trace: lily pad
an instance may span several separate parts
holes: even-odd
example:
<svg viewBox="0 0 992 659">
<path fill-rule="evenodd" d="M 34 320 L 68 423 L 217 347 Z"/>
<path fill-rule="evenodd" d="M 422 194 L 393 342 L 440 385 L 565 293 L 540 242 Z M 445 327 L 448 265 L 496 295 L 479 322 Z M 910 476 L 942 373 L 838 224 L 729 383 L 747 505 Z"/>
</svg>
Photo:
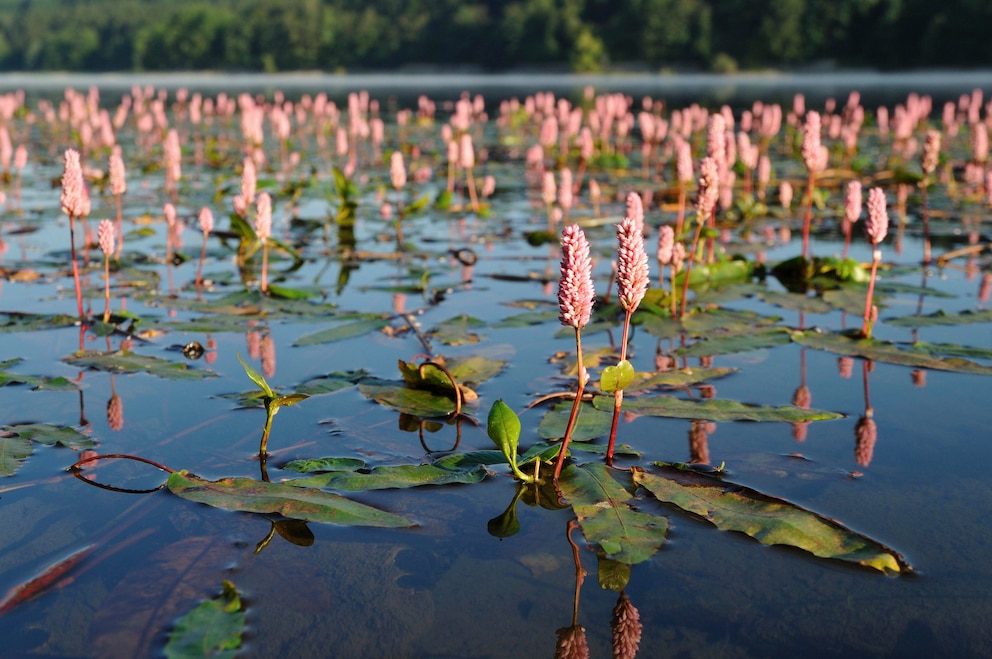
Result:
<svg viewBox="0 0 992 659">
<path fill-rule="evenodd" d="M 0 437 L 0 477 L 8 477 L 13 475 L 22 464 L 33 452 L 33 447 L 30 441 L 23 437 L 12 436 L 8 437 Z"/>
<path fill-rule="evenodd" d="M 562 474 L 559 484 L 562 495 L 572 507 L 587 541 L 596 545 L 604 557 L 630 565 L 649 560 L 664 544 L 669 521 L 664 517 L 651 515 L 637 510 L 631 491 L 615 478 L 622 478 L 629 483 L 629 472 L 612 469 L 598 463 L 579 466 L 570 465 Z"/>
<path fill-rule="evenodd" d="M 412 388 L 401 382 L 370 378 L 359 383 L 359 390 L 364 396 L 392 409 L 409 414 L 425 418 L 449 416 L 455 412 L 456 406 L 454 399 L 446 395 L 435 393 L 429 390 Z"/>
<path fill-rule="evenodd" d="M 833 306 L 828 303 L 821 298 L 798 293 L 775 291 L 764 291 L 758 296 L 765 302 L 785 309 L 810 313 L 828 313 L 833 310 Z"/>
<path fill-rule="evenodd" d="M 62 328 L 72 326 L 78 322 L 78 318 L 66 315 L 52 315 L 10 312 L 0 313 L 0 333 L 4 333 Z"/>
<path fill-rule="evenodd" d="M 429 336 L 446 345 L 455 346 L 478 343 L 482 336 L 470 330 L 485 327 L 485 323 L 476 318 L 463 314 L 448 319 L 437 324 L 429 331 Z"/>
<path fill-rule="evenodd" d="M 3 426 L 3 431 L 8 434 L 15 435 L 46 446 L 61 446 L 73 449 L 83 449 L 95 447 L 95 441 L 71 427 L 42 423 L 26 423 Z"/>
<path fill-rule="evenodd" d="M 985 366 L 957 357 L 942 358 L 925 351 L 901 347 L 896 344 L 840 333 L 808 330 L 792 332 L 792 339 L 801 345 L 842 355 L 855 356 L 876 361 L 918 368 L 987 375 L 992 375 L 992 366 Z"/>
<path fill-rule="evenodd" d="M 631 473 L 634 483 L 644 488 L 659 500 L 701 517 L 721 529 L 742 532 L 767 545 L 785 545 L 802 549 L 816 556 L 852 562 L 889 573 L 909 572 L 913 570 L 898 553 L 871 539 L 848 529 L 838 522 L 800 507 L 790 502 L 689 470 L 665 469 L 661 475 L 634 468 Z"/>
<path fill-rule="evenodd" d="M 668 396 L 654 396 L 625 399 L 623 410 L 637 414 L 654 416 L 716 421 L 756 421 L 767 422 L 772 421 L 793 423 L 843 418 L 842 414 L 826 411 L 802 409 L 791 405 L 777 407 L 772 406 L 747 405 L 738 401 L 715 399 L 696 401 L 681 399 Z M 598 409 L 604 410 L 613 408 L 613 397 L 598 396 L 593 399 L 593 405 Z"/>
<path fill-rule="evenodd" d="M 167 379 L 184 380 L 194 380 L 203 379 L 216 376 L 213 372 L 191 368 L 185 363 L 177 363 L 147 355 L 141 355 L 125 350 L 110 352 L 100 352 L 82 351 L 63 358 L 65 362 L 76 367 L 93 369 L 115 373 L 134 373 L 143 372 Z"/>
<path fill-rule="evenodd" d="M 688 367 L 682 369 L 649 373 L 638 373 L 628 389 L 629 391 L 645 390 L 660 386 L 665 387 L 680 388 L 725 377 L 731 374 L 738 372 L 738 368 L 712 367 Z"/>
<path fill-rule="evenodd" d="M 228 478 L 215 481 L 207 481 L 182 470 L 170 474 L 167 484 L 169 490 L 182 498 L 226 510 L 258 513 L 279 514 L 292 519 L 346 525 L 396 528 L 414 526 L 412 522 L 400 516 L 330 493 L 310 488 L 295 487 L 287 484 L 258 481 L 247 478 Z"/>
<path fill-rule="evenodd" d="M 51 377 L 17 374 L 9 372 L 8 368 L 24 361 L 20 358 L 14 358 L 0 363 L 0 386 L 17 385 L 26 385 L 31 386 L 33 390 L 62 391 L 78 390 L 78 386 L 69 379 L 62 377 Z"/>
<path fill-rule="evenodd" d="M 294 389 L 297 393 L 303 393 L 311 396 L 330 393 L 354 386 L 361 380 L 368 377 L 368 372 L 363 369 L 353 371 L 343 372 L 336 372 L 310 379 L 297 385 Z"/>
<path fill-rule="evenodd" d="M 686 316 L 683 320 L 683 325 L 686 331 L 693 337 L 705 337 L 716 332 L 748 333 L 753 332 L 756 327 L 769 326 L 781 321 L 781 317 L 773 316 L 765 316 L 746 310 L 712 309 Z"/>
</svg>

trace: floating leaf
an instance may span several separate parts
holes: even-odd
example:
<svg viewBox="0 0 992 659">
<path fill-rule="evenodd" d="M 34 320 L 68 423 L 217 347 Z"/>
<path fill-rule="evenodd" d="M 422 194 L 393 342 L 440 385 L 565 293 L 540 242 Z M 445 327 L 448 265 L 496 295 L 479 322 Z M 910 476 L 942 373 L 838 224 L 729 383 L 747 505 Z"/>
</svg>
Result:
<svg viewBox="0 0 992 659">
<path fill-rule="evenodd" d="M 760 293 L 759 297 L 767 303 L 790 310 L 808 313 L 827 313 L 833 310 L 833 306 L 828 303 L 821 298 L 807 295 L 806 294 L 766 290 Z"/>
<path fill-rule="evenodd" d="M 370 378 L 359 383 L 359 391 L 366 397 L 397 411 L 426 418 L 448 416 L 454 413 L 456 408 L 455 402 L 451 397 L 426 390 L 411 388 L 404 383 Z"/>
<path fill-rule="evenodd" d="M 746 487 L 727 483 L 693 471 L 666 469 L 662 476 L 634 468 L 633 480 L 661 501 L 706 519 L 722 530 L 740 531 L 767 545 L 787 545 L 805 550 L 816 556 L 853 562 L 885 572 L 905 572 L 913 570 L 898 553 L 860 534 L 853 532 L 835 521 L 802 508 L 787 501 L 766 495 Z"/>
<path fill-rule="evenodd" d="M 608 411 L 601 411 L 586 403 L 580 404 L 576 421 L 571 434 L 571 441 L 582 442 L 606 435 L 611 429 L 613 409 L 612 405 L 613 397 L 610 396 L 611 405 Z M 565 402 L 557 405 L 545 414 L 540 423 L 537 430 L 539 437 L 546 439 L 559 439 L 563 437 L 565 432 L 573 404 L 572 402 Z"/>
<path fill-rule="evenodd" d="M 165 655 L 170 659 L 205 657 L 233 658 L 239 650 L 245 625 L 245 617 L 237 590 L 230 581 L 224 580 L 222 584 L 222 593 L 214 599 L 205 601 L 177 620 L 165 648 Z"/>
<path fill-rule="evenodd" d="M 817 410 L 808 410 L 789 405 L 780 407 L 770 406 L 746 405 L 738 401 L 714 399 L 694 401 L 665 396 L 629 398 L 624 400 L 624 410 L 643 415 L 715 421 L 776 421 L 792 423 L 843 418 L 842 414 Z M 598 396 L 593 399 L 594 406 L 598 409 L 605 410 L 613 408 L 613 397 Z"/>
<path fill-rule="evenodd" d="M 124 350 L 106 353 L 84 351 L 62 358 L 64 362 L 79 368 L 88 368 L 115 373 L 132 373 L 145 372 L 149 374 L 167 379 L 186 380 L 203 379 L 216 376 L 212 372 L 191 368 L 185 363 L 176 363 L 152 356 L 140 355 Z"/>
<path fill-rule="evenodd" d="M 345 470 L 354 471 L 365 468 L 366 463 L 360 459 L 350 458 L 344 458 L 327 457 L 323 458 L 292 460 L 281 467 L 281 469 L 301 473 L 314 473 Z"/>
<path fill-rule="evenodd" d="M 393 528 L 415 525 L 404 518 L 337 495 L 310 488 L 296 487 L 287 484 L 264 482 L 246 478 L 228 478 L 215 481 L 203 480 L 185 471 L 177 471 L 170 475 L 167 485 L 171 492 L 183 498 L 226 510 L 259 513 L 276 513 L 292 519 L 357 526 L 387 527 Z"/>
<path fill-rule="evenodd" d="M 859 316 L 863 314 L 867 292 L 867 287 L 847 286 L 836 289 L 828 290 L 823 293 L 823 300 L 835 308 L 839 310 L 854 314 Z M 873 298 L 873 303 L 880 308 L 884 308 L 883 299 L 877 288 Z"/>
<path fill-rule="evenodd" d="M 604 369 L 601 375 L 599 388 L 606 393 L 613 393 L 617 391 L 626 389 L 633 381 L 635 377 L 635 371 L 631 363 L 627 360 L 622 360 L 615 366 L 609 366 Z"/>
<path fill-rule="evenodd" d="M 964 357 L 971 357 L 987 359 L 992 359 L 992 349 L 974 347 L 948 343 L 931 343 L 923 341 L 918 341 L 911 344 L 911 348 L 915 351 L 936 355 Z"/>
<path fill-rule="evenodd" d="M 455 391 L 452 379 L 457 380 L 453 373 L 451 378 L 440 368 L 435 364 L 439 363 L 443 366 L 443 359 L 438 362 L 426 362 L 421 365 L 398 360 L 399 370 L 405 382 L 409 387 L 437 392 L 454 397 Z M 459 383 L 457 385 L 461 394 L 463 401 L 474 401 L 478 399 L 477 393 L 466 385 Z"/>
<path fill-rule="evenodd" d="M 33 447 L 28 439 L 21 437 L 12 436 L 14 437 L 0 437 L 0 477 L 5 477 L 12 476 L 26 459 L 33 453 Z"/>
<path fill-rule="evenodd" d="M 75 317 L 66 315 L 51 315 L 11 312 L 2 312 L 0 316 L 0 333 L 18 332 L 60 328 L 73 326 L 79 319 Z"/>
<path fill-rule="evenodd" d="M 314 488 L 325 490 L 364 491 L 386 489 L 401 489 L 431 485 L 470 484 L 482 481 L 488 475 L 484 465 L 477 465 L 460 469 L 450 469 L 431 464 L 418 465 L 379 466 L 366 473 L 351 471 L 337 471 L 324 473 L 307 478 L 284 481 L 285 485 L 291 485 L 301 488 Z"/>
<path fill-rule="evenodd" d="M 938 311 L 932 314 L 924 316 L 914 315 L 885 319 L 885 324 L 896 327 L 918 327 L 949 326 L 979 323 L 992 322 L 992 308 L 975 311 L 967 310 L 960 313 L 950 314 L 943 311 Z"/>
<path fill-rule="evenodd" d="M 631 570 L 629 565 L 618 561 L 612 560 L 599 556 L 597 562 L 597 577 L 599 585 L 602 589 L 612 590 L 616 592 L 622 592 L 626 587 L 629 582 L 631 574 Z"/>
<path fill-rule="evenodd" d="M 68 426 L 60 426 L 43 423 L 28 423 L 3 426 L 4 432 L 47 446 L 61 446 L 74 449 L 83 449 L 95 447 L 95 443 L 91 438 Z"/>
<path fill-rule="evenodd" d="M 389 323 L 385 317 L 377 317 L 348 323 L 307 335 L 296 340 L 293 345 L 298 346 L 318 345 L 357 337 L 379 331 Z"/>
<path fill-rule="evenodd" d="M 702 367 L 688 367 L 682 369 L 649 373 L 638 373 L 630 387 L 631 390 L 645 390 L 660 386 L 680 388 L 724 377 L 737 372 L 738 368 L 712 367 L 708 368 Z"/>
<path fill-rule="evenodd" d="M 525 312 L 508 317 L 492 325 L 495 328 L 513 328 L 528 327 L 558 321 L 560 311 L 554 310 Z"/>
<path fill-rule="evenodd" d="M 559 485 L 563 497 L 568 501 L 576 515 L 586 540 L 598 546 L 604 557 L 630 565 L 650 559 L 664 543 L 668 525 L 667 518 L 646 514 L 635 509 L 631 492 L 613 477 L 621 477 L 629 481 L 629 472 L 615 470 L 598 463 L 579 466 L 571 465 L 562 473 Z"/>
<path fill-rule="evenodd" d="M 455 346 L 478 343 L 480 339 L 480 335 L 470 330 L 485 327 L 485 323 L 476 318 L 463 314 L 448 319 L 436 325 L 429 333 L 431 337 L 447 345 Z"/>
<path fill-rule="evenodd" d="M 895 344 L 839 333 L 809 330 L 792 332 L 792 339 L 802 345 L 843 355 L 856 356 L 876 361 L 918 368 L 987 375 L 992 375 L 992 367 L 982 365 L 960 358 L 940 358 L 928 352 L 909 348 L 902 348 Z"/>
<path fill-rule="evenodd" d="M 30 386 L 35 390 L 62 391 L 78 390 L 78 386 L 67 378 L 61 377 L 50 378 L 50 377 L 16 374 L 5 370 L 24 361 L 20 358 L 14 358 L 0 362 L 0 376 L 0 387 L 4 386 L 24 384 Z"/>
<path fill-rule="evenodd" d="M 755 328 L 774 324 L 782 320 L 778 316 L 763 316 L 754 312 L 743 310 L 713 309 L 686 316 L 683 320 L 683 325 L 686 331 L 693 337 L 705 337 L 719 331 L 738 333 L 744 333 L 753 332 Z"/>
<path fill-rule="evenodd" d="M 769 348 L 774 346 L 787 344 L 791 341 L 789 330 L 783 327 L 760 327 L 754 328 L 748 333 L 736 334 L 728 336 L 716 336 L 699 341 L 688 347 L 676 349 L 673 353 L 680 356 L 692 356 L 696 357 L 731 354 Z"/>
<path fill-rule="evenodd" d="M 299 393 L 305 393 L 311 396 L 330 393 L 354 386 L 362 379 L 368 377 L 368 372 L 363 369 L 345 372 L 336 372 L 310 379 L 296 386 L 295 391 Z"/>
</svg>

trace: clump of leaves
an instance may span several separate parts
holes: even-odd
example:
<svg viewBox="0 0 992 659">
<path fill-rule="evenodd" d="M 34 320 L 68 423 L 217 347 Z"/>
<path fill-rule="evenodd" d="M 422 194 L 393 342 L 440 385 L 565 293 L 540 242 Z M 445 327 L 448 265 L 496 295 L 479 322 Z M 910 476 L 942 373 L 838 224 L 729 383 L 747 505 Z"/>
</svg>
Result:
<svg viewBox="0 0 992 659">
<path fill-rule="evenodd" d="M 273 390 L 262 375 L 244 361 L 238 353 L 238 359 L 249 378 L 259 387 L 260 391 L 252 397 L 262 399 L 266 414 L 266 419 L 260 443 L 259 456 L 263 458 L 267 456 L 267 444 L 271 430 L 272 420 L 281 407 L 286 407 L 294 405 L 308 398 L 309 394 L 295 393 L 281 395 Z"/>
</svg>

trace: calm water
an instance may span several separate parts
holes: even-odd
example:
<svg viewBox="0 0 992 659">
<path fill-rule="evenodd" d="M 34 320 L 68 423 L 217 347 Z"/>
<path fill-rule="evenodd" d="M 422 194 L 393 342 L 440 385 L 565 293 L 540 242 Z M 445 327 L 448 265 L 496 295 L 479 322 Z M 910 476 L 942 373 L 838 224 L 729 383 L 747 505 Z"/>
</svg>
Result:
<svg viewBox="0 0 992 659">
<path fill-rule="evenodd" d="M 259 550 L 278 517 L 231 513 L 180 499 L 165 490 L 132 495 L 93 487 L 65 472 L 79 452 L 35 443 L 30 457 L 0 487 L 0 594 L 77 550 L 93 547 L 63 582 L 0 617 L 5 656 L 144 656 L 161 654 L 176 619 L 231 580 L 246 603 L 242 656 L 439 657 L 552 656 L 556 630 L 571 625 L 577 574 L 566 532 L 574 513 L 518 503 L 519 534 L 499 540 L 486 526 L 510 504 L 516 488 L 502 465 L 481 483 L 345 494 L 418 522 L 414 529 L 392 530 L 309 524 L 313 543 L 274 538 Z M 982 656 L 992 652 L 990 480 L 990 376 L 929 371 L 854 359 L 850 374 L 842 373 L 834 353 L 787 345 L 713 357 L 713 365 L 741 370 L 712 384 L 717 398 L 767 405 L 789 405 L 801 384 L 809 387 L 813 408 L 841 413 L 845 418 L 808 424 L 723 422 L 705 428 L 711 465 L 725 463 L 732 480 L 829 516 L 901 552 L 916 571 L 910 576 L 887 576 L 724 532 L 672 508 L 668 541 L 654 558 L 634 566 L 626 592 L 644 624 L 639 657 Z M 293 346 L 304 336 L 342 323 L 322 315 L 248 314 L 210 332 L 168 327 L 168 322 L 232 316 L 189 309 L 202 239 L 194 218 L 201 206 L 211 206 L 223 233 L 238 185 L 239 124 L 217 121 L 202 134 L 228 134 L 219 168 L 197 163 L 196 129 L 169 113 L 184 132 L 183 176 L 176 203 L 185 230 L 180 265 L 165 264 L 166 229 L 160 147 L 138 147 L 133 119 L 117 133 L 129 169 L 124 211 L 126 269 L 112 274 L 112 309 L 140 316 L 134 336 L 83 334 L 86 350 L 113 351 L 130 339 L 133 351 L 212 372 L 216 377 L 190 381 L 80 369 L 63 360 L 80 349 L 80 327 L 0 333 L 0 359 L 24 358 L 10 372 L 75 380 L 80 391 L 34 391 L 23 385 L 2 388 L 3 425 L 33 422 L 74 427 L 96 442 L 98 452 L 137 455 L 209 478 L 260 477 L 257 444 L 265 414 L 224 396 L 253 389 L 238 361 L 239 353 L 284 391 L 320 375 L 362 369 L 379 378 L 398 379 L 396 360 L 411 360 L 426 349 L 413 332 L 378 332 L 321 345 Z M 273 481 L 290 476 L 277 467 L 296 457 L 356 457 L 375 465 L 419 464 L 451 450 L 490 449 L 484 418 L 497 397 L 521 413 L 535 397 L 574 385 L 550 359 L 557 351 L 574 352 L 574 339 L 554 320 L 523 327 L 500 327 L 499 322 L 528 310 L 514 305 L 523 299 L 553 310 L 557 246 L 529 246 L 523 234 L 547 226 L 539 190 L 525 183 L 522 148 L 498 158 L 497 129 L 489 122 L 482 142 L 495 156 L 476 168 L 498 180 L 488 217 L 429 208 L 403 223 L 409 249 L 400 257 L 342 260 L 337 227 L 322 228 L 336 203 L 329 185 L 334 146 L 320 147 L 312 134 L 292 138 L 302 162 L 287 178 L 317 177 L 296 203 L 280 192 L 282 173 L 264 170 L 259 177 L 275 196 L 275 236 L 301 249 L 302 264 L 273 256 L 273 281 L 287 287 L 313 287 L 340 309 L 389 315 L 402 303 L 424 332 L 460 313 L 479 319 L 478 343 L 432 346 L 445 356 L 484 354 L 508 361 L 501 374 L 480 384 L 471 421 L 417 436 L 397 413 L 362 396 L 355 387 L 313 397 L 275 417 L 267 470 Z M 59 98 L 62 86 L 101 85 L 106 108 L 134 83 L 217 91 L 285 89 L 287 98 L 325 89 L 333 99 L 359 88 L 401 108 L 422 91 L 442 99 L 480 90 L 494 118 L 497 99 L 551 88 L 579 103 L 584 86 L 668 99 L 672 108 L 694 101 L 747 107 L 756 98 L 784 103 L 802 89 L 814 104 L 859 89 L 867 104 L 901 101 L 910 90 L 949 100 L 988 84 L 985 74 L 924 74 L 912 77 L 871 75 L 619 78 L 197 77 L 1 78 L 6 89 L 26 88 L 31 110 L 40 97 Z M 68 260 L 68 223 L 58 208 L 61 153 L 76 142 L 39 120 L 29 126 L 13 119 L 14 146 L 30 135 L 19 203 L 11 180 L 2 219 L 4 245 L 0 311 L 72 315 L 76 307 Z M 893 316 L 982 309 L 979 289 L 987 264 L 980 253 L 924 272 L 916 192 L 899 245 L 885 241 L 883 282 L 915 287 L 886 295 L 875 337 L 900 343 L 917 339 L 992 350 L 989 323 L 914 329 L 886 325 Z M 618 436 L 644 456 L 619 465 L 689 461 L 696 421 L 642 417 L 625 419 Z M 609 655 L 615 593 L 598 587 L 595 554 L 574 531 L 585 571 L 577 613 L 594 657 Z M 383 166 L 364 163 L 358 172 L 357 249 L 382 255 L 394 252 L 393 228 L 378 213 L 389 176 Z M 986 244 L 989 212 L 979 201 L 957 202 L 935 191 L 937 255 L 969 244 L 967 221 L 978 244 Z M 584 190 L 571 217 L 585 223 L 598 255 L 596 287 L 607 290 L 613 221 L 623 213 L 622 201 L 605 201 L 597 218 Z M 785 327 L 858 328 L 857 313 L 802 313 L 731 293 L 723 307 L 779 317 Z M 205 301 L 240 290 L 233 237 L 208 240 Z M 406 188 L 433 198 L 445 185 L 446 161 L 440 135 L 438 123 L 409 131 L 434 177 Z M 155 488 L 166 477 L 150 467 L 118 463 L 94 471 L 98 481 L 132 489 Z M 842 196 L 835 187 L 817 216 L 813 254 L 838 254 L 844 245 L 835 228 Z M 798 254 L 799 218 L 775 208 L 755 219 L 759 241 L 764 227 L 792 226 L 793 240 L 763 246 L 769 264 Z M 629 171 L 598 169 L 587 173 L 617 195 L 664 183 L 642 180 L 636 146 Z M 654 371 L 657 350 L 668 353 L 680 343 L 636 328 L 630 348 L 637 371 Z M 868 465 L 856 461 L 856 428 L 869 396 L 879 436 Z M 774 142 L 775 177 L 792 179 L 799 198 L 805 174 L 780 137 Z M 103 307 L 102 257 L 94 248 L 86 275 L 87 306 L 98 316 Z M 668 201 L 648 209 L 649 245 L 675 212 Z M 616 345 L 620 325 L 584 336 L 587 354 Z M 523 412 L 522 447 L 532 445 L 546 406 Z M 94 187 L 92 220 L 114 215 L 113 198 Z M 208 358 L 187 361 L 178 349 L 192 340 L 209 347 Z M 961 134 L 945 148 L 954 162 L 967 158 L 967 137 Z M 450 255 L 460 247 L 475 250 L 479 263 L 467 270 Z M 266 121 L 266 155 L 278 168 L 279 148 Z M 122 403 L 123 425 L 112 424 L 107 409 L 113 395 Z M 871 254 L 857 230 L 851 256 L 866 262 Z M 397 143 L 393 116 L 386 111 L 388 151 Z M 785 290 L 772 276 L 754 283 L 763 291 Z M 864 149 L 887 149 L 867 128 Z M 274 351 L 263 363 L 255 348 L 262 342 Z M 700 398 L 705 392 L 695 386 L 674 396 Z M 653 514 L 663 507 L 644 498 L 640 505 Z M 105 152 L 86 162 L 105 168 Z"/>
</svg>

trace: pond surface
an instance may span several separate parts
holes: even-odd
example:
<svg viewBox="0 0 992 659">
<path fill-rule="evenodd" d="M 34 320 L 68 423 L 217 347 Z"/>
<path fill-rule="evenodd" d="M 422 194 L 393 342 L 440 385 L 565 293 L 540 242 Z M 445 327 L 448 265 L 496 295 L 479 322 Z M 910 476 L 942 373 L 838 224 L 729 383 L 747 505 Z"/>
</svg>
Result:
<svg viewBox="0 0 992 659">
<path fill-rule="evenodd" d="M 441 128 L 451 117 L 450 102 L 417 119 L 416 89 L 317 79 L 155 79 L 167 95 L 157 120 L 152 97 L 132 105 L 114 132 L 127 166 L 121 256 L 110 259 L 110 320 L 104 323 L 104 258 L 95 239 L 97 221 L 117 215 L 106 177 L 109 147 L 99 141 L 99 109 L 112 120 L 133 79 L 111 80 L 89 110 L 58 112 L 65 83 L 85 94 L 91 79 L 7 80 L 8 90 L 27 89 L 27 101 L 3 121 L 13 145 L 28 147 L 23 172 L 8 165 L 1 225 L 0 348 L 4 435 L 0 443 L 0 607 L 5 656 L 157 656 L 184 634 L 232 625 L 241 656 L 436 657 L 554 656 L 558 636 L 581 625 L 592 657 L 610 655 L 618 593 L 640 613 L 639 656 L 980 656 L 992 644 L 990 462 L 992 339 L 985 183 L 965 176 L 975 154 L 965 106 L 956 111 L 956 131 L 941 124 L 942 103 L 969 96 L 981 78 L 931 77 L 832 80 L 838 114 L 853 89 L 895 111 L 907 91 L 933 95 L 933 110 L 902 139 L 880 132 L 873 104 L 852 151 L 824 130 L 830 157 L 812 213 L 812 255 L 826 259 L 843 253 L 844 184 L 854 178 L 887 191 L 891 224 L 882 252 L 873 343 L 857 339 L 867 285 L 858 276 L 789 281 L 774 266 L 800 255 L 807 173 L 799 153 L 802 121 L 784 124 L 765 144 L 773 169 L 763 201 L 748 189 L 740 162 L 731 206 L 721 208 L 709 280 L 694 279 L 681 323 L 668 312 L 669 267 L 660 286 L 655 252 L 659 225 L 675 223 L 678 203 L 669 137 L 655 147 L 645 171 L 640 130 L 598 141 L 567 220 L 583 226 L 592 244 L 597 305 L 581 340 L 594 394 L 604 367 L 617 363 L 623 321 L 610 266 L 628 192 L 649 193 L 644 222 L 652 281 L 644 307 L 635 313 L 627 357 L 645 384 L 627 389 L 614 470 L 602 468 L 613 396 L 583 403 L 580 428 L 557 493 L 550 477 L 567 410 L 576 387 L 574 331 L 558 322 L 559 244 L 550 239 L 539 174 L 524 156 L 540 140 L 541 120 L 519 111 L 500 120 L 499 101 L 551 88 L 589 117 L 596 101 L 582 90 L 631 92 L 635 118 L 645 94 L 666 103 L 653 111 L 664 119 L 691 102 L 732 104 L 737 122 L 755 99 L 788 103 L 798 90 L 830 121 L 814 79 L 714 95 L 713 88 L 605 80 L 450 80 L 425 87 L 438 100 L 483 90 L 486 114 L 471 117 L 479 194 L 488 175 L 496 186 L 474 211 L 459 168 L 448 195 L 448 156 Z M 768 507 L 744 517 L 759 526 L 787 510 L 810 510 L 876 543 L 895 569 L 881 570 L 724 530 L 632 484 L 630 467 L 667 480 L 701 478 L 706 491 L 751 493 Z M 96 460 L 68 470 L 83 457 L 119 455 L 140 457 L 212 481 L 240 477 L 254 484 L 304 478 L 289 462 L 322 458 L 350 459 L 321 469 L 338 480 L 318 490 L 320 511 L 342 496 L 387 514 L 399 529 L 344 519 L 325 524 L 303 505 L 259 513 L 234 512 L 249 496 L 207 506 L 180 492 L 179 476 L 127 458 Z M 268 294 L 261 294 L 262 253 L 250 224 L 233 213 L 245 152 L 241 109 L 195 121 L 176 88 L 231 94 L 265 94 L 257 188 L 273 196 L 273 239 L 266 249 Z M 540 486 L 519 484 L 487 435 L 487 415 L 498 398 L 521 416 L 520 452 L 549 441 Z M 70 220 L 60 209 L 59 180 L 66 148 L 80 148 L 93 211 L 74 227 L 86 320 L 79 323 L 70 254 Z M 940 167 L 927 193 L 934 261 L 924 267 L 919 162 L 927 126 L 944 130 Z M 279 394 L 307 393 L 274 417 L 265 461 L 257 456 L 267 413 L 241 359 Z M 326 89 L 341 113 L 290 110 L 287 140 L 277 138 L 272 89 L 293 103 Z M 460 416 L 447 379 L 404 381 L 397 364 L 443 361 L 468 389 Z M 364 109 L 350 118 L 345 93 L 364 89 L 380 102 L 384 141 L 363 137 Z M 192 618 L 191 611 L 220 595 L 224 580 L 236 587 L 243 617 Z M 369 484 L 384 467 L 439 465 L 454 483 L 436 485 L 421 470 L 404 483 Z M 615 512 L 623 527 L 646 515 L 654 526 L 605 537 L 578 503 Z M 166 128 L 177 129 L 183 151 L 178 185 L 167 184 L 162 145 Z M 579 170 L 579 149 L 550 146 L 538 168 Z M 626 486 L 622 498 L 577 493 L 578 473 Z M 863 275 L 873 256 L 859 221 L 849 253 Z M 388 155 L 400 147 L 410 176 L 400 193 L 391 187 Z M 216 217 L 197 285 L 203 237 L 196 218 L 204 206 Z M 696 167 L 706 148 L 704 122 L 689 138 Z M 354 129 L 348 155 L 335 149 L 337 126 Z M 648 409 L 674 400 L 697 406 L 676 414 Z M 778 202 L 782 180 L 796 189 L 790 211 Z M 166 221 L 164 204 L 174 203 L 181 234 Z M 397 126 L 396 111 L 413 109 L 408 126 Z M 589 197 L 591 179 L 603 188 L 598 203 Z M 680 472 L 655 465 L 658 461 L 692 466 Z M 693 181 L 686 220 L 691 241 Z M 628 561 L 628 548 L 654 546 Z"/>
</svg>

